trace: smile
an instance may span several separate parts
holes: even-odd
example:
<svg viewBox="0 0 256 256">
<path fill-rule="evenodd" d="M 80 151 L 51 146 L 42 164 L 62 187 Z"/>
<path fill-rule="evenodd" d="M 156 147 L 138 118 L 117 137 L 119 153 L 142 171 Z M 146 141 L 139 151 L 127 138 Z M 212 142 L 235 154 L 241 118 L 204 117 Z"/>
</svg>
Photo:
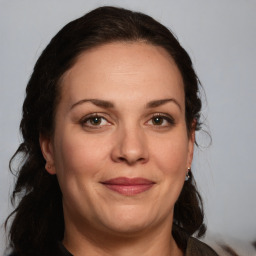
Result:
<svg viewBox="0 0 256 256">
<path fill-rule="evenodd" d="M 109 180 L 102 182 L 102 184 L 106 186 L 109 189 L 123 195 L 130 196 L 136 195 L 146 191 L 150 189 L 155 183 L 153 181 L 142 178 L 131 178 L 121 177 Z"/>
</svg>

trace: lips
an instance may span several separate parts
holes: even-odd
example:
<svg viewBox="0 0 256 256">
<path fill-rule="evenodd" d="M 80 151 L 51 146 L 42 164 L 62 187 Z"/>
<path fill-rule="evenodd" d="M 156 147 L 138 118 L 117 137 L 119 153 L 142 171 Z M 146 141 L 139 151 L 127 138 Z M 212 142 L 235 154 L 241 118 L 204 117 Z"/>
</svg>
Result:
<svg viewBox="0 0 256 256">
<path fill-rule="evenodd" d="M 144 192 L 150 189 L 150 188 L 156 183 L 152 181 L 147 179 L 141 178 L 135 178 L 117 177 L 119 178 L 111 179 L 103 182 L 101 183 L 109 189 L 123 195 L 130 196 L 136 195 Z"/>
</svg>

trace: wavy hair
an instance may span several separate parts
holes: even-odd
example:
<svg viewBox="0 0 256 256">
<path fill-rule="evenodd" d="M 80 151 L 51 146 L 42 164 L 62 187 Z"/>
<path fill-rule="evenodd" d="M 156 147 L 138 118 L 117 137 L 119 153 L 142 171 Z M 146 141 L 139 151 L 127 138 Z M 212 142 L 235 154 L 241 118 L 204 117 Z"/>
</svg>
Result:
<svg viewBox="0 0 256 256">
<path fill-rule="evenodd" d="M 189 56 L 179 43 L 170 30 L 152 18 L 144 14 L 114 7 L 100 7 L 69 23 L 65 26 L 54 36 L 37 61 L 30 79 L 27 85 L 20 128 L 23 137 L 23 141 L 18 148 L 10 162 L 10 167 L 12 162 L 18 155 L 22 155 L 22 160 L 17 171 L 17 179 L 12 196 L 13 200 L 18 199 L 17 206 L 8 218 L 12 220 L 9 233 L 10 245 L 14 252 L 21 255 L 35 255 L 36 250 L 46 254 L 53 249 L 57 241 L 63 240 L 64 224 L 62 204 L 62 194 L 56 177 L 47 173 L 45 169 L 45 160 L 41 152 L 39 141 L 39 135 L 51 137 L 54 131 L 55 110 L 60 100 L 61 80 L 64 73 L 72 67 L 79 55 L 85 51 L 94 47 L 113 42 L 143 42 L 164 48 L 175 62 L 183 78 L 185 97 L 185 114 L 188 136 L 190 136 L 191 131 L 200 129 L 200 119 L 201 101 L 199 95 L 199 80 L 194 70 Z M 198 236 L 204 235 L 206 229 L 203 223 L 204 217 L 202 201 L 195 184 L 192 173 L 190 180 L 186 181 L 174 208 L 174 223 L 172 233 L 179 247 L 184 248 L 183 240 L 184 234 L 189 236 L 197 232 Z"/>
</svg>

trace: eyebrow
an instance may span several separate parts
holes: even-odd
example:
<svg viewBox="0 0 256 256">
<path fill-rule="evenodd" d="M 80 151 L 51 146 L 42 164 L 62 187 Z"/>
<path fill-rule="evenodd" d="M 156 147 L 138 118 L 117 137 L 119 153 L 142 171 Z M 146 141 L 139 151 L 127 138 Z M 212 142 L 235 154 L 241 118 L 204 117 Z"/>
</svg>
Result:
<svg viewBox="0 0 256 256">
<path fill-rule="evenodd" d="M 73 104 L 70 109 L 72 109 L 77 106 L 82 104 L 85 103 L 89 102 L 99 107 L 106 108 L 114 108 L 114 104 L 112 102 L 104 100 L 96 99 L 83 99 Z M 165 99 L 155 100 L 151 101 L 146 104 L 146 108 L 154 108 L 165 104 L 169 102 L 172 102 L 176 104 L 181 111 L 181 107 L 180 105 L 176 100 L 172 98 L 167 98 L 169 99 Z"/>
<path fill-rule="evenodd" d="M 81 100 L 72 105 L 71 108 L 72 109 L 77 106 L 87 102 L 93 103 L 95 105 L 99 107 L 106 108 L 113 108 L 114 106 L 114 104 L 108 101 L 96 99 L 85 99 Z"/>
<path fill-rule="evenodd" d="M 178 101 L 172 98 L 167 98 L 169 99 L 163 99 L 151 101 L 146 104 L 146 108 L 154 108 L 165 104 L 169 102 L 172 102 L 176 104 L 180 110 L 182 109 L 180 103 L 179 105 Z"/>
</svg>

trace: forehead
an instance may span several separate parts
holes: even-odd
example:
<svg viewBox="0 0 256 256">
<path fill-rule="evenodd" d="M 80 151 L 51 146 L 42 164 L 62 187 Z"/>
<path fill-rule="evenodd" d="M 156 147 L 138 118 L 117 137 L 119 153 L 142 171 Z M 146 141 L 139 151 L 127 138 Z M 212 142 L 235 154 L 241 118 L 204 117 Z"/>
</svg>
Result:
<svg viewBox="0 0 256 256">
<path fill-rule="evenodd" d="M 115 42 L 93 48 L 82 53 L 77 59 L 73 67 L 66 72 L 63 77 L 61 82 L 62 88 L 62 96 L 67 96 L 72 101 L 79 100 L 79 97 L 101 98 L 114 99 L 122 98 L 124 100 L 134 94 L 146 100 L 150 100 L 153 98 L 163 98 L 163 96 L 179 97 L 183 104 L 184 98 L 184 88 L 182 78 L 178 68 L 175 63 L 166 50 L 161 47 L 139 42 L 134 42 L 130 43 L 124 42 Z"/>
</svg>

